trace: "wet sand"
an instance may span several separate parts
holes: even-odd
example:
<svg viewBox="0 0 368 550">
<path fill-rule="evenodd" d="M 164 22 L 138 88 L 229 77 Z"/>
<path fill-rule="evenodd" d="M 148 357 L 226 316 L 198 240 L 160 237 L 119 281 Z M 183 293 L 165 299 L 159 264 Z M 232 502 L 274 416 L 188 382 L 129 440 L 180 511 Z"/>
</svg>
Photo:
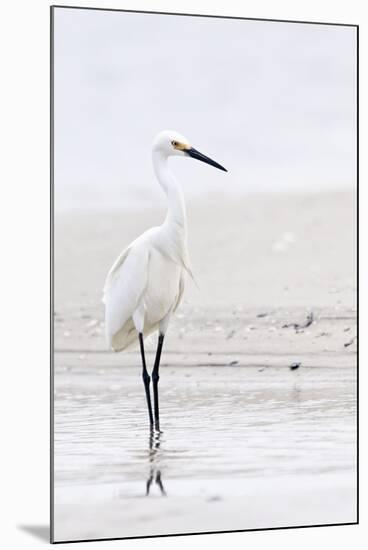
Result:
<svg viewBox="0 0 368 550">
<path fill-rule="evenodd" d="M 356 521 L 355 388 L 354 370 L 350 368 L 302 368 L 294 373 L 287 368 L 229 367 L 163 367 L 161 379 L 161 410 L 163 433 L 150 440 L 143 393 L 136 367 L 126 367 L 123 377 L 119 366 L 104 369 L 95 365 L 92 356 L 84 366 L 72 366 L 58 374 L 58 388 L 56 394 L 56 477 L 55 536 L 59 540 L 174 533 L 352 522 Z M 145 496 L 149 476 L 153 477 L 149 496 Z M 155 481 L 158 471 L 166 496 Z"/>
<path fill-rule="evenodd" d="M 126 212 L 63 213 L 55 217 L 55 540 L 67 540 L 349 522 L 356 521 L 356 320 L 354 195 L 338 193 L 329 195 L 254 197 L 241 201 L 209 199 L 204 203 L 189 205 L 190 249 L 198 288 L 189 281 L 185 299 L 169 329 L 163 354 L 160 391 L 163 434 L 150 438 L 137 350 L 115 355 L 106 350 L 103 334 L 103 311 L 100 292 L 106 272 L 118 252 L 141 231 L 162 219 L 163 210 L 149 210 L 144 213 Z M 154 342 L 147 345 L 148 364 L 153 365 Z M 146 497 L 146 485 L 151 476 L 150 494 Z M 288 368 L 294 363 L 302 363 L 296 371 Z"/>
</svg>

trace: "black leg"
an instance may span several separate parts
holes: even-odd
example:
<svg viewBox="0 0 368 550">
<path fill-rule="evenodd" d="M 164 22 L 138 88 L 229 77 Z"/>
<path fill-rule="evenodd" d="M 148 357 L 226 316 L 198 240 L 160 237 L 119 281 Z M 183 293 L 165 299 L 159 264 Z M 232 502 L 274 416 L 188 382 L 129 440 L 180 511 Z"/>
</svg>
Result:
<svg viewBox="0 0 368 550">
<path fill-rule="evenodd" d="M 158 457 L 160 446 L 160 440 L 161 432 L 154 430 L 151 426 L 149 441 L 149 463 L 150 467 L 149 476 L 146 482 L 146 496 L 149 496 L 153 480 L 155 481 L 159 488 L 162 496 L 166 496 L 167 494 L 164 487 L 161 475 L 161 470 L 157 469 L 158 460 L 159 456 Z"/>
<path fill-rule="evenodd" d="M 156 483 L 159 487 L 162 495 L 165 496 L 166 496 L 166 492 L 163 485 L 161 477 L 161 471 L 158 470 L 156 473 L 156 477 L 155 481 Z"/>
<path fill-rule="evenodd" d="M 146 496 L 148 496 L 150 491 L 150 489 L 153 479 L 153 475 L 154 473 L 152 468 L 151 467 L 150 475 L 146 483 Z"/>
<path fill-rule="evenodd" d="M 159 368 L 162 348 L 163 344 L 164 336 L 165 335 L 159 334 L 158 344 L 156 354 L 154 366 L 152 372 L 153 389 L 154 401 L 154 412 L 155 426 L 158 431 L 160 429 L 159 422 L 159 405 L 158 390 L 159 372 Z"/>
<path fill-rule="evenodd" d="M 142 333 L 139 333 L 139 337 L 140 347 L 142 362 L 142 377 L 145 389 L 147 406 L 149 415 L 150 425 L 153 426 L 153 418 L 151 401 L 150 388 L 150 377 L 147 370 L 146 366 L 143 337 Z"/>
</svg>

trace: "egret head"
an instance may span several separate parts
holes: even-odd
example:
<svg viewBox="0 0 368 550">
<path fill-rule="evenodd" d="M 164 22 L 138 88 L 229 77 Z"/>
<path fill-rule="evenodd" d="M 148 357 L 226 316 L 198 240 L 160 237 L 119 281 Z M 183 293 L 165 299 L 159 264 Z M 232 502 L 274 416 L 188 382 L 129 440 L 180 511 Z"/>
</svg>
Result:
<svg viewBox="0 0 368 550">
<path fill-rule="evenodd" d="M 224 167 L 198 151 L 192 147 L 188 140 L 182 135 L 177 132 L 169 130 L 166 130 L 159 133 L 156 137 L 153 143 L 153 151 L 159 153 L 166 158 L 170 156 L 179 156 L 197 159 L 224 171 L 228 171 Z"/>
</svg>

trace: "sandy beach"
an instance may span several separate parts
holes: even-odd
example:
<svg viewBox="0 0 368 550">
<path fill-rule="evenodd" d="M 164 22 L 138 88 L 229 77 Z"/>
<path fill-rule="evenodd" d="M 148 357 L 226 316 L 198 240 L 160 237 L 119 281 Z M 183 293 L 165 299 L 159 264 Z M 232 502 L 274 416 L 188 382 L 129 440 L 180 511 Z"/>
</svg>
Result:
<svg viewBox="0 0 368 550">
<path fill-rule="evenodd" d="M 120 251 L 145 229 L 162 222 L 165 212 L 164 202 L 158 208 L 55 212 L 55 541 L 70 540 L 352 522 L 356 521 L 356 243 L 355 193 L 345 191 L 324 193 L 201 197 L 188 203 L 189 247 L 196 284 L 188 280 L 184 299 L 168 331 L 163 353 L 160 386 L 162 436 L 149 438 L 139 356 L 135 349 L 116 355 L 105 348 L 101 293 L 106 273 Z M 147 344 L 148 365 L 152 365 L 155 341 Z M 146 497 L 146 483 L 152 477 L 150 494 Z"/>
</svg>

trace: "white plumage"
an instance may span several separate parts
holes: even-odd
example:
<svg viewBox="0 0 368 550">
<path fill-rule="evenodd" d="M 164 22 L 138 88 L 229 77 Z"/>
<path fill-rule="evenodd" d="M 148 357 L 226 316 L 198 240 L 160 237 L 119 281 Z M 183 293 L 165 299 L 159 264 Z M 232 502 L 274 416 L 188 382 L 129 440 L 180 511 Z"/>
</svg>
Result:
<svg viewBox="0 0 368 550">
<path fill-rule="evenodd" d="M 185 138 L 176 132 L 164 131 L 157 136 L 153 145 L 153 163 L 156 176 L 168 199 L 168 211 L 164 223 L 160 226 L 149 229 L 129 245 L 116 260 L 108 273 L 103 292 L 103 300 L 105 304 L 105 326 L 108 345 L 115 351 L 120 351 L 126 348 L 136 340 L 137 332 L 142 332 L 145 337 L 157 329 L 164 335 L 171 314 L 178 306 L 184 290 L 185 269 L 190 272 L 187 245 L 186 217 L 184 200 L 181 189 L 168 167 L 167 160 L 169 156 L 185 156 L 184 150 L 173 147 L 173 142 L 189 149 L 189 144 Z"/>
<path fill-rule="evenodd" d="M 108 273 L 104 288 L 106 335 L 109 346 L 115 351 L 120 351 L 126 348 L 136 340 L 138 331 L 146 337 L 161 326 L 164 334 L 170 314 L 178 307 L 184 290 L 184 267 L 180 257 L 175 257 L 175 250 L 170 239 L 165 233 L 163 226 L 150 229 L 137 238 L 118 258 Z"/>
</svg>

